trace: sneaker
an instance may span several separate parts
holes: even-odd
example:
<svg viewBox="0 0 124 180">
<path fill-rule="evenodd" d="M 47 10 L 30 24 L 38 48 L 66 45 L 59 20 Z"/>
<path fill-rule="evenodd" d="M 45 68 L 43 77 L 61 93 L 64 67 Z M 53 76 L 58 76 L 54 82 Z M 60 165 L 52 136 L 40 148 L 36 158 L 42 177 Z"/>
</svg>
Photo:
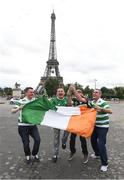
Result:
<svg viewBox="0 0 124 180">
<path fill-rule="evenodd" d="M 28 164 L 32 163 L 31 162 L 31 160 L 30 156 L 26 156 L 25 162 Z"/>
<path fill-rule="evenodd" d="M 88 155 L 84 155 L 83 162 L 85 165 L 88 161 Z"/>
<path fill-rule="evenodd" d="M 100 159 L 100 156 L 94 155 L 96 154 L 91 154 L 91 158 L 96 159 Z"/>
<path fill-rule="evenodd" d="M 68 160 L 71 161 L 73 159 L 74 153 L 70 153 Z"/>
<path fill-rule="evenodd" d="M 62 149 L 66 149 L 66 144 L 62 144 Z"/>
<path fill-rule="evenodd" d="M 56 163 L 58 158 L 57 159 L 57 155 L 54 155 L 52 158 L 52 162 L 55 163 Z"/>
<path fill-rule="evenodd" d="M 100 169 L 102 172 L 106 172 L 108 169 L 108 165 L 104 166 L 106 165 L 102 165 Z"/>
<path fill-rule="evenodd" d="M 38 155 L 34 155 L 36 156 L 33 156 L 33 161 L 36 162 L 40 162 L 39 156 Z"/>
</svg>

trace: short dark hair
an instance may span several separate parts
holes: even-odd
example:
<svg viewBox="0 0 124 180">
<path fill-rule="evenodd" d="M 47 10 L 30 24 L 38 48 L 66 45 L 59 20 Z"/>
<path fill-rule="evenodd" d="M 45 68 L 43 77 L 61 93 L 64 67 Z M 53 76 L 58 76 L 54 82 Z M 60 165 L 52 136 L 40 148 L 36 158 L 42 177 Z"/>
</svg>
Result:
<svg viewBox="0 0 124 180">
<path fill-rule="evenodd" d="M 62 87 L 58 87 L 57 90 L 59 89 L 63 89 L 64 91 L 64 88 Z"/>
<path fill-rule="evenodd" d="M 32 87 L 27 87 L 24 89 L 24 93 L 28 93 L 26 92 L 30 89 L 34 90 L 33 89 Z"/>
<path fill-rule="evenodd" d="M 95 90 L 99 91 L 99 92 L 102 96 L 102 92 L 100 88 L 99 90 L 98 88 L 94 90 L 95 92 Z"/>
<path fill-rule="evenodd" d="M 77 89 L 77 92 L 82 93 L 82 90 L 81 89 Z"/>
</svg>

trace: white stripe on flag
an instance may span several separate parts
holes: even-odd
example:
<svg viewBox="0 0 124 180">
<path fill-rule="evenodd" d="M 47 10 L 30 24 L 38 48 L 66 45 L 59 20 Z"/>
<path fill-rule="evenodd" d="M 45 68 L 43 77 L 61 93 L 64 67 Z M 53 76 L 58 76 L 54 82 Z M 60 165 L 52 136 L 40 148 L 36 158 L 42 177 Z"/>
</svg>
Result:
<svg viewBox="0 0 124 180">
<path fill-rule="evenodd" d="M 70 115 L 68 116 L 73 115 L 80 115 L 80 108 L 78 107 L 69 107 L 57 106 L 57 112 L 63 115 Z"/>
<path fill-rule="evenodd" d="M 55 111 L 51 110 L 50 110 L 48 111 L 47 111 L 42 122 L 41 121 L 41 125 L 44 125 L 49 126 L 54 128 L 66 130 L 67 126 L 68 126 L 68 122 L 69 122 L 71 116 L 67 115 L 66 116 L 59 113 Z"/>
</svg>

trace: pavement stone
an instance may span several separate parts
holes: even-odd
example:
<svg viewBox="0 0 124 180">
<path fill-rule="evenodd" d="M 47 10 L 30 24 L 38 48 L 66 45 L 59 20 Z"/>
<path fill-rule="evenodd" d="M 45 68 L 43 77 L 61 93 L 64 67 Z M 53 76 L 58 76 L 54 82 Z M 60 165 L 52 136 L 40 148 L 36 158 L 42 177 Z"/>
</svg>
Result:
<svg viewBox="0 0 124 180">
<path fill-rule="evenodd" d="M 40 158 L 40 162 L 35 162 L 27 165 L 25 162 L 22 144 L 21 140 L 18 134 L 17 125 L 17 121 L 18 113 L 13 115 L 10 112 L 12 105 L 10 105 L 8 101 L 5 100 L 6 103 L 0 104 L 0 179 L 124 179 L 124 140 L 123 136 L 124 132 L 124 102 L 116 103 L 110 102 L 113 112 L 111 116 L 110 127 L 108 135 L 107 148 L 108 148 L 109 166 L 108 171 L 104 173 L 99 171 L 100 165 L 100 160 L 96 160 L 89 157 L 89 160 L 87 164 L 83 164 L 82 161 L 83 157 L 81 151 L 79 138 L 77 138 L 76 147 L 77 151 L 72 161 L 68 161 L 69 149 L 69 145 L 67 142 L 67 147 L 64 151 L 60 145 L 60 151 L 59 158 L 57 163 L 52 163 L 51 159 L 52 155 L 53 145 L 53 131 L 51 127 L 40 126 L 39 129 L 41 137 L 41 144 L 39 152 Z M 93 152 L 90 144 L 90 140 L 87 140 L 88 144 L 89 153 L 91 154 Z M 31 139 L 31 147 L 33 143 Z"/>
</svg>

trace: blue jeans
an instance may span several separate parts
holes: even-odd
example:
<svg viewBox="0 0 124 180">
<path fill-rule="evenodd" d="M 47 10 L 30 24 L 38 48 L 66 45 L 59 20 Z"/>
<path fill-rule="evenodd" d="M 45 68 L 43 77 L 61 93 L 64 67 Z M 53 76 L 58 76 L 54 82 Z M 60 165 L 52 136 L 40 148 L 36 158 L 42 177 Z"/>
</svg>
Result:
<svg viewBox="0 0 124 180">
<path fill-rule="evenodd" d="M 24 153 L 25 151 L 25 156 L 30 156 L 31 154 L 30 147 L 30 143 L 29 136 L 31 136 L 33 138 L 34 142 L 32 153 L 33 157 L 34 156 L 38 153 L 40 144 L 40 137 L 39 132 L 37 126 L 18 126 L 18 130 L 19 134 L 21 137 L 23 143 Z"/>
<path fill-rule="evenodd" d="M 109 128 L 99 127 L 95 127 L 91 137 L 91 144 L 96 156 L 100 156 L 101 162 L 101 164 L 106 166 L 107 164 L 108 166 L 108 160 L 106 148 L 106 140 L 108 129 Z"/>
</svg>

